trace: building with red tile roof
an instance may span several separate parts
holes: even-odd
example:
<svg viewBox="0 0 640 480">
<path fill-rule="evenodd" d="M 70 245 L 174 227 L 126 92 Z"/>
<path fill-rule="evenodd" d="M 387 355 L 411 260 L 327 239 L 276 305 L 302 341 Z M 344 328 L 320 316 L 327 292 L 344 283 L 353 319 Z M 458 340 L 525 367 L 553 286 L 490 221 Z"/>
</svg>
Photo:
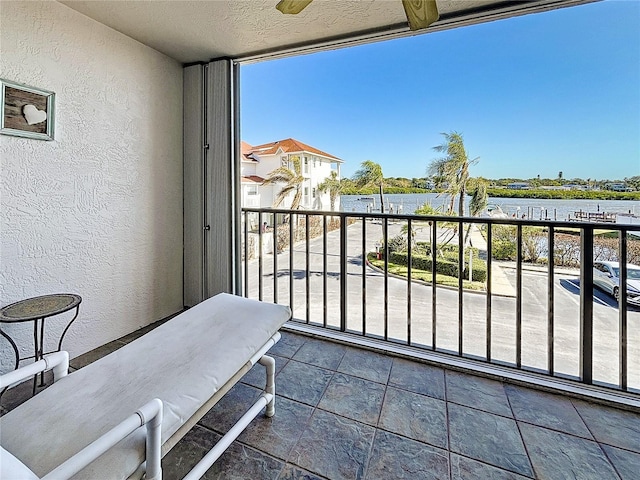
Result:
<svg viewBox="0 0 640 480">
<path fill-rule="evenodd" d="M 283 185 L 263 185 L 264 180 L 268 178 L 270 173 L 280 167 L 293 168 L 293 161 L 296 157 L 301 160 L 301 173 L 304 178 L 302 189 L 302 209 L 310 209 L 329 210 L 329 196 L 327 192 L 321 194 L 316 187 L 330 175 L 332 171 L 336 171 L 340 179 L 340 165 L 344 162 L 340 158 L 292 138 L 254 146 L 242 141 L 241 150 L 242 206 L 247 207 L 272 207 L 276 197 Z M 292 202 L 293 194 L 281 204 L 279 208 L 288 208 Z"/>
</svg>

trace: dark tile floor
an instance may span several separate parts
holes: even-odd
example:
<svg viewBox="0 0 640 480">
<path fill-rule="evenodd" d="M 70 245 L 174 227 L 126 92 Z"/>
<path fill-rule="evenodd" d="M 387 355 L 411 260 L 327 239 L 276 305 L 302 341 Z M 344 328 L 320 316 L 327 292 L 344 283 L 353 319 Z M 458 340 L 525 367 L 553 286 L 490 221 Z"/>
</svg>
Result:
<svg viewBox="0 0 640 480">
<path fill-rule="evenodd" d="M 284 332 L 282 340 L 270 351 L 276 360 L 277 386 L 276 415 L 271 420 L 259 415 L 206 474 L 205 479 L 267 479 L 282 480 L 305 479 L 435 479 L 521 479 L 525 478 L 599 480 L 615 479 L 636 480 L 640 477 L 640 415 L 571 398 L 547 393 L 295 334 Z M 264 384 L 264 368 L 257 364 L 163 459 L 164 479 L 180 479 L 248 408 Z M 79 368 L 135 338 L 132 334 L 71 361 L 74 368 Z M 12 409 L 30 387 L 5 394 L 2 409 Z"/>
</svg>

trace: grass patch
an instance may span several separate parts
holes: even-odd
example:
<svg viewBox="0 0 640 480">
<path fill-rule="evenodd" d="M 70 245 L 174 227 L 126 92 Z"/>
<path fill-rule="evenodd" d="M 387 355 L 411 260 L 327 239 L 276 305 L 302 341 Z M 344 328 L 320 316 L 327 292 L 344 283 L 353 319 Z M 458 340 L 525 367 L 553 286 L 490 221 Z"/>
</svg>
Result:
<svg viewBox="0 0 640 480">
<path fill-rule="evenodd" d="M 413 280 L 418 280 L 433 284 L 431 271 L 422 270 L 416 268 L 412 268 L 411 275 Z M 458 286 L 458 278 L 446 275 L 436 274 L 436 284 L 457 288 Z M 388 272 L 397 276 L 408 278 L 408 270 L 407 266 L 396 264 L 388 262 Z M 463 288 L 476 291 L 486 291 L 485 283 L 473 281 L 463 280 Z M 378 260 L 375 253 L 369 253 L 367 257 L 369 262 L 378 269 L 384 270 L 384 260 Z"/>
</svg>

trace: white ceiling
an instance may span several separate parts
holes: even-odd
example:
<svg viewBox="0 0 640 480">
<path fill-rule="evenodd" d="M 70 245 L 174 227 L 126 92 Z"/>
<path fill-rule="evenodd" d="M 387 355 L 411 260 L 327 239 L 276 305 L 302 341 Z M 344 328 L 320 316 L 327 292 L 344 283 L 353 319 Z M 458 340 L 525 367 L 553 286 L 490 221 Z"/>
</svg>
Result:
<svg viewBox="0 0 640 480">
<path fill-rule="evenodd" d="M 325 42 L 331 43 L 337 40 L 349 40 L 355 37 L 376 38 L 409 34 L 401 0 L 315 0 L 298 15 L 284 15 L 275 9 L 277 0 L 59 0 L 64 4 L 183 63 L 199 62 L 221 57 L 242 58 Z M 579 3 L 593 0 L 437 0 L 441 20 L 423 32 L 483 21 Z"/>
</svg>

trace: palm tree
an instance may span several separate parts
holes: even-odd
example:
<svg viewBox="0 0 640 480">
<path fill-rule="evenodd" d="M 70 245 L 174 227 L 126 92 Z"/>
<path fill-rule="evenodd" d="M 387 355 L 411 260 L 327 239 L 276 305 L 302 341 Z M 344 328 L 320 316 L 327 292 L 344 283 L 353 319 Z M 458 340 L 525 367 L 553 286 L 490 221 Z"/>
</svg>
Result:
<svg viewBox="0 0 640 480">
<path fill-rule="evenodd" d="M 475 217 L 481 214 L 486 209 L 488 201 L 488 195 L 487 191 L 488 185 L 488 181 L 483 178 L 476 178 L 472 180 L 474 184 L 471 189 L 471 197 L 469 207 L 470 215 Z"/>
<path fill-rule="evenodd" d="M 324 179 L 324 181 L 317 185 L 317 191 L 322 192 L 328 191 L 330 200 L 330 210 L 334 212 L 335 206 L 335 202 L 337 198 L 342 192 L 342 183 L 338 176 L 336 170 L 330 172 L 330 176 Z"/>
<path fill-rule="evenodd" d="M 472 186 L 470 187 L 471 197 L 469 207 L 470 215 L 475 217 L 481 214 L 486 209 L 488 201 L 488 196 L 487 191 L 488 185 L 488 181 L 483 178 L 475 178 L 471 180 Z M 469 236 L 473 224 L 468 224 L 467 230 L 465 235 L 464 244 L 466 246 Z"/>
<path fill-rule="evenodd" d="M 289 209 L 295 210 L 300 208 L 302 197 L 302 187 L 304 180 L 302 174 L 300 156 L 294 156 L 291 158 L 293 169 L 286 166 L 282 166 L 270 172 L 262 184 L 265 185 L 284 183 L 284 185 L 278 193 L 272 207 L 278 207 L 289 194 L 293 193 L 294 196 Z"/>
<path fill-rule="evenodd" d="M 361 162 L 361 167 L 354 175 L 353 179 L 360 188 L 370 187 L 375 186 L 379 188 L 379 192 L 381 205 L 381 213 L 384 213 L 384 194 L 383 190 L 384 186 L 384 178 L 381 166 L 373 161 L 368 160 Z"/>
<path fill-rule="evenodd" d="M 459 216 L 464 216 L 464 204 L 467 187 L 467 183 L 469 179 L 469 166 L 478 162 L 478 158 L 469 161 L 464 145 L 462 134 L 455 132 L 449 133 L 442 133 L 446 141 L 442 144 L 432 148 L 438 152 L 446 153 L 445 157 L 432 161 L 428 169 L 428 173 L 434 177 L 437 186 L 444 188 L 446 192 L 450 194 L 449 212 L 453 212 L 455 199 L 457 195 L 459 199 L 458 206 L 458 212 Z"/>
</svg>

